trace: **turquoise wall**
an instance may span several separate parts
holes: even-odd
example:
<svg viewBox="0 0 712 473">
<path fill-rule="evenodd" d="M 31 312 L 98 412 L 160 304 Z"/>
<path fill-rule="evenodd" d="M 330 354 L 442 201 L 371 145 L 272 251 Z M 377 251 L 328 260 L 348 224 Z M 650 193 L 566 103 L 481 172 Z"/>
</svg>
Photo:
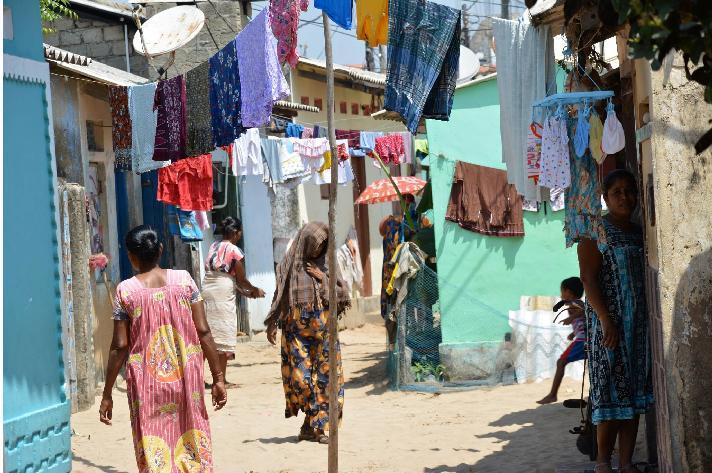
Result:
<svg viewBox="0 0 712 473">
<path fill-rule="evenodd" d="M 579 273 L 575 249 L 565 249 L 563 229 L 563 211 L 555 212 L 524 212 L 525 236 L 520 238 L 489 237 L 462 229 L 456 224 L 444 220 L 456 160 L 506 170 L 501 158 L 499 98 L 496 78 L 456 90 L 450 122 L 427 120 L 427 131 L 430 152 L 440 295 L 443 345 L 470 342 L 500 342 L 508 330 L 508 311 L 518 309 L 521 295 L 559 295 L 559 281 Z"/>
<path fill-rule="evenodd" d="M 71 468 L 70 433 L 70 406 L 65 394 L 61 331 L 61 305 L 54 194 L 54 181 L 49 135 L 50 120 L 45 92 L 49 86 L 42 77 L 48 67 L 43 58 L 40 28 L 39 3 L 31 0 L 6 0 L 3 5 L 12 9 L 14 40 L 4 40 L 5 53 L 32 60 L 24 70 L 9 70 L 7 61 L 3 79 L 4 96 L 3 113 L 3 200 L 4 223 L 3 234 L 3 292 L 3 396 L 4 470 L 10 472 L 68 472 Z"/>
</svg>

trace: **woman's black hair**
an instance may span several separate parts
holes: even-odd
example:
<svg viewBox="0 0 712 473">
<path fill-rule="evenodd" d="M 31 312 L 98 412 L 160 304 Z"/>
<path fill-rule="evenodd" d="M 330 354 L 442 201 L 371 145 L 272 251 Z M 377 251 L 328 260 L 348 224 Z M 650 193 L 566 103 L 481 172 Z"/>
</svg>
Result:
<svg viewBox="0 0 712 473">
<path fill-rule="evenodd" d="M 623 169 L 616 169 L 608 174 L 604 179 L 602 185 L 602 192 L 605 197 L 610 189 L 617 181 L 626 179 L 629 180 L 637 189 L 637 185 L 635 177 L 630 171 Z"/>
<path fill-rule="evenodd" d="M 561 282 L 561 288 L 566 289 L 572 292 L 577 299 L 579 299 L 583 296 L 584 292 L 584 287 L 582 282 L 579 277 L 571 277 L 566 279 Z"/>
<path fill-rule="evenodd" d="M 221 223 L 222 233 L 223 237 L 228 236 L 243 230 L 242 229 L 242 222 L 237 218 L 231 216 L 227 216 L 229 217 L 224 218 Z"/>
<path fill-rule="evenodd" d="M 127 233 L 125 240 L 127 250 L 138 258 L 142 263 L 149 264 L 156 263 L 160 257 L 161 251 L 161 243 L 155 230 L 149 226 L 145 225 L 141 225 L 134 228 Z"/>
</svg>

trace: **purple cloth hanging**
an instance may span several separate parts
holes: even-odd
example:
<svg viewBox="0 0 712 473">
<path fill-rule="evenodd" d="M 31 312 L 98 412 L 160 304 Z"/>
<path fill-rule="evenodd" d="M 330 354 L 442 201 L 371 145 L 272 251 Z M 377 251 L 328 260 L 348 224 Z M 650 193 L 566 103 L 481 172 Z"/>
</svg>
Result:
<svg viewBox="0 0 712 473">
<path fill-rule="evenodd" d="M 186 157 L 186 121 L 185 117 L 186 103 L 186 92 L 184 76 L 180 75 L 170 79 L 159 81 L 155 96 L 154 107 L 157 111 L 157 125 L 153 161 L 176 161 Z"/>
</svg>

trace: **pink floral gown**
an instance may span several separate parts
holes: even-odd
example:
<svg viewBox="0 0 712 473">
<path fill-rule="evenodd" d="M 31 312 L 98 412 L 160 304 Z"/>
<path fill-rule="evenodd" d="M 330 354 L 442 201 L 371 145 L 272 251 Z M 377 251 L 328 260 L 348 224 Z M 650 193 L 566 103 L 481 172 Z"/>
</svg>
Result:
<svg viewBox="0 0 712 473">
<path fill-rule="evenodd" d="M 129 354 L 126 370 L 128 399 L 136 459 L 140 473 L 213 472 L 212 448 L 208 418 L 204 400 L 203 356 L 197 332 L 192 319 L 191 303 L 202 299 L 195 283 L 188 272 L 167 270 L 167 284 L 160 288 L 147 288 L 135 277 L 118 284 L 114 307 L 114 320 L 130 320 L 129 341 Z"/>
</svg>

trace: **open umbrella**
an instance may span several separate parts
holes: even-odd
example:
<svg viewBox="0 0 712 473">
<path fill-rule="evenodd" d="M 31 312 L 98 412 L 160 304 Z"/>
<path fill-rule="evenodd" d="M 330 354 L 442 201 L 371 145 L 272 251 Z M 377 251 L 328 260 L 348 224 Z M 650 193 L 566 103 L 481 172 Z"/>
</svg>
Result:
<svg viewBox="0 0 712 473">
<path fill-rule="evenodd" d="M 375 181 L 364 190 L 355 202 L 357 204 L 369 204 L 398 201 L 399 196 L 389 178 L 384 178 Z M 408 176 L 397 176 L 392 178 L 402 195 L 409 194 L 415 195 L 425 187 L 426 181 L 416 177 Z"/>
</svg>

